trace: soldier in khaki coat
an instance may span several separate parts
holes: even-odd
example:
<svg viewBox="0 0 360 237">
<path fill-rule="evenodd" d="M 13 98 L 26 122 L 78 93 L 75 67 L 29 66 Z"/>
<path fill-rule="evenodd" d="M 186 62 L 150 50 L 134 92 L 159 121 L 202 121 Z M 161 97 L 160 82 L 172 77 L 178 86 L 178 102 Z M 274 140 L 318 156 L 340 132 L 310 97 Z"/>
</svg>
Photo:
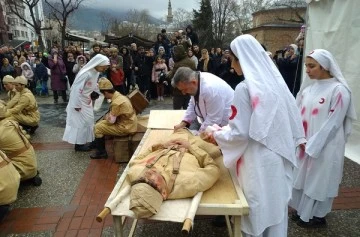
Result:
<svg viewBox="0 0 360 237">
<path fill-rule="evenodd" d="M 17 104 L 20 97 L 20 93 L 16 90 L 13 83 L 14 83 L 14 79 L 12 76 L 8 75 L 5 75 L 3 79 L 4 88 L 6 89 L 8 97 L 6 101 L 1 101 L 1 103 L 5 104 L 8 109 L 12 108 Z"/>
<path fill-rule="evenodd" d="M 95 140 L 93 144 L 92 142 L 92 147 L 96 146 L 96 152 L 89 156 L 93 159 L 107 158 L 107 153 L 105 147 L 105 142 L 104 135 L 123 136 L 137 132 L 137 120 L 136 113 L 133 108 L 129 99 L 118 92 L 114 90 L 112 83 L 108 79 L 104 78 L 100 78 L 98 83 L 99 89 L 106 99 L 111 100 L 111 104 L 108 113 L 104 117 L 104 118 L 95 124 Z"/>
<path fill-rule="evenodd" d="M 26 135 L 26 131 L 22 130 L 17 122 L 9 119 L 4 119 L 5 109 L 4 105 L 0 105 L 0 148 L 7 156 L 11 160 L 21 177 L 21 181 L 29 180 L 36 186 L 41 185 L 42 181 L 38 174 L 37 167 L 37 160 L 35 152 Z"/>
<path fill-rule="evenodd" d="M 13 203 L 17 198 L 17 195 L 20 182 L 20 176 L 19 174 L 13 165 L 11 160 L 7 158 L 6 154 L 4 153 L 0 150 L 0 222 L 5 216 L 9 210 L 9 204 Z"/>
<path fill-rule="evenodd" d="M 35 97 L 29 89 L 25 88 L 27 84 L 27 80 L 24 76 L 19 76 L 15 78 L 14 83 L 15 89 L 20 93 L 20 97 L 18 103 L 14 107 L 7 110 L 4 117 L 17 121 L 24 129 L 28 130 L 30 134 L 33 134 L 38 127 L 40 119 L 40 115 Z"/>
<path fill-rule="evenodd" d="M 188 129 L 179 129 L 172 134 L 165 143 L 152 146 L 148 151 L 134 158 L 129 164 L 129 168 L 127 177 L 132 186 L 130 196 L 130 208 L 138 218 L 147 218 L 157 213 L 164 199 L 178 199 L 191 197 L 195 196 L 198 192 L 202 192 L 212 187 L 218 179 L 220 174 L 220 170 L 214 159 L 221 157 L 221 153 L 218 147 L 201 139 L 199 136 L 194 136 Z"/>
</svg>

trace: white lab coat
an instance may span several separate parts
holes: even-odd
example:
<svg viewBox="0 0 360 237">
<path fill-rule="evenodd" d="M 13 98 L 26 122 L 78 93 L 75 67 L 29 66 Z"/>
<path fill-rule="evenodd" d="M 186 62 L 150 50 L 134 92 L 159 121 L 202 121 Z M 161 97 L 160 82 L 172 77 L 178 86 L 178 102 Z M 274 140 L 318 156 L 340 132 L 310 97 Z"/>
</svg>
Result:
<svg viewBox="0 0 360 237">
<path fill-rule="evenodd" d="M 183 119 L 184 120 L 190 123 L 198 116 L 201 120 L 202 124 L 199 131 L 205 130 L 207 126 L 210 126 L 216 124 L 220 126 L 223 126 L 228 124 L 231 109 L 230 108 L 233 100 L 234 94 L 233 90 L 225 81 L 218 77 L 210 73 L 204 72 L 200 72 L 200 86 L 199 101 L 196 105 L 194 96 L 191 96 L 190 102 Z"/>
<path fill-rule="evenodd" d="M 225 166 L 230 169 L 234 169 L 249 205 L 250 209 L 249 215 L 241 217 L 241 230 L 247 234 L 253 236 L 258 236 L 264 232 L 268 227 L 277 225 L 283 223 L 287 227 L 287 205 L 291 196 L 292 180 L 292 165 L 289 161 L 260 143 L 250 138 L 249 133 L 251 117 L 253 113 L 249 92 L 246 84 L 242 82 L 236 87 L 233 105 L 234 108 L 232 118 L 229 122 L 229 125 L 214 133 L 214 137 L 223 152 Z M 286 236 L 286 227 L 272 236 Z"/>
</svg>

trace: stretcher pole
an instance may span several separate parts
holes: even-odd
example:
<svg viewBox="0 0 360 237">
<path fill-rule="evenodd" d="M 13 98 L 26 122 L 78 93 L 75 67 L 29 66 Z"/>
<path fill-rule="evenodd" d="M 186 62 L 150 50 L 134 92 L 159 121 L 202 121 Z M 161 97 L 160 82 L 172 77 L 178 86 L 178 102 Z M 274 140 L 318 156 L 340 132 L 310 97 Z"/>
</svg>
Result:
<svg viewBox="0 0 360 237">
<path fill-rule="evenodd" d="M 102 222 L 109 213 L 111 213 L 111 210 L 115 208 L 130 191 L 131 187 L 130 185 L 126 185 L 119 193 L 115 198 L 108 203 L 105 204 L 105 207 L 99 214 L 96 218 L 96 219 L 98 222 Z"/>
<path fill-rule="evenodd" d="M 186 218 L 185 218 L 182 230 L 182 234 L 186 235 L 189 234 L 190 230 L 193 225 L 194 218 L 199 205 L 203 194 L 203 192 L 198 192 L 192 199 L 192 201 L 190 206 L 187 212 Z"/>
</svg>

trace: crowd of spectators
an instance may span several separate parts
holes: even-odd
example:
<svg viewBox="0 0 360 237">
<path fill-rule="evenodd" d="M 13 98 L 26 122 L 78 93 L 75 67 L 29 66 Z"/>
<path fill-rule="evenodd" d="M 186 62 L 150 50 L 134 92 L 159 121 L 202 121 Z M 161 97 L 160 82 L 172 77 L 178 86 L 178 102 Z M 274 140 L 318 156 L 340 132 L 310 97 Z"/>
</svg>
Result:
<svg viewBox="0 0 360 237">
<path fill-rule="evenodd" d="M 25 76 L 29 82 L 28 87 L 35 95 L 49 96 L 48 85 L 50 84 L 55 104 L 61 95 L 63 102 L 68 102 L 67 91 L 73 83 L 77 74 L 86 63 L 94 56 L 100 53 L 109 57 L 111 65 L 107 72 L 102 75 L 106 77 L 112 82 L 115 89 L 125 95 L 132 91 L 136 87 L 150 99 L 164 100 L 164 96 L 171 96 L 173 91 L 170 84 L 171 78 L 165 76 L 174 68 L 174 47 L 181 44 L 184 48 L 187 56 L 193 61 L 197 70 L 203 72 L 209 72 L 221 78 L 233 88 L 241 81 L 231 67 L 230 50 L 219 47 L 207 49 L 201 48 L 196 32 L 188 25 L 185 30 L 181 30 L 168 34 L 164 28 L 157 36 L 156 41 L 151 48 L 138 47 L 135 43 L 128 45 L 103 47 L 96 42 L 90 51 L 84 51 L 83 46 L 71 44 L 62 49 L 55 44 L 48 52 L 34 52 L 27 50 L 14 49 L 6 46 L 0 48 L 1 81 L 6 74 L 15 77 L 21 75 Z M 300 88 L 302 65 L 302 59 L 304 39 L 299 36 L 296 40 L 296 44 L 291 44 L 284 49 L 276 51 L 273 58 L 294 97 Z M 47 83 L 50 78 L 51 83 Z"/>
</svg>

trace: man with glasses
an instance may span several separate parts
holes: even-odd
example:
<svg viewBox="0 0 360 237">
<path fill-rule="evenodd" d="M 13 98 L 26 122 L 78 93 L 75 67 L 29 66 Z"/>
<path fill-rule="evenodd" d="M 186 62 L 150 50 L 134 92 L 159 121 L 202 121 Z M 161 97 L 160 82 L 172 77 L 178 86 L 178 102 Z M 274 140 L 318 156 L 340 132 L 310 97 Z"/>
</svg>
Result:
<svg viewBox="0 0 360 237">
<path fill-rule="evenodd" d="M 222 79 L 210 73 L 193 71 L 193 70 L 187 67 L 180 67 L 175 74 L 172 80 L 172 86 L 180 90 L 185 95 L 190 95 L 191 98 L 184 117 L 182 121 L 174 127 L 175 130 L 186 127 L 189 127 L 192 122 L 198 118 L 200 119 L 201 124 L 199 132 L 205 131 L 206 127 L 216 124 L 220 126 L 228 125 L 234 93 L 233 89 Z"/>
</svg>

